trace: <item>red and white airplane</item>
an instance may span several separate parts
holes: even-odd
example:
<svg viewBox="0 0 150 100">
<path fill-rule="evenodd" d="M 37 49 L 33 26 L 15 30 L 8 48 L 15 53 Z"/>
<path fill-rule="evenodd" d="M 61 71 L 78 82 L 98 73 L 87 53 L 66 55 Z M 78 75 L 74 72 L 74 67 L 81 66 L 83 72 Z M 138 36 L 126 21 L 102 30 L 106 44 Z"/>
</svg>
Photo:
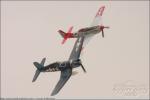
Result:
<svg viewBox="0 0 150 100">
<path fill-rule="evenodd" d="M 77 32 L 72 32 L 73 26 L 69 28 L 68 32 L 65 33 L 64 31 L 60 30 L 58 31 L 63 38 L 64 38 L 62 42 L 63 45 L 67 39 L 72 38 L 77 38 L 81 36 L 81 35 L 85 37 L 85 41 L 83 45 L 83 47 L 85 46 L 94 35 L 99 33 L 102 32 L 102 37 L 104 37 L 104 28 L 110 28 L 107 26 L 103 26 L 102 23 L 102 15 L 105 8 L 105 6 L 103 6 L 99 8 L 98 12 L 97 12 L 95 17 L 90 27 L 87 27 L 79 29 Z"/>
</svg>

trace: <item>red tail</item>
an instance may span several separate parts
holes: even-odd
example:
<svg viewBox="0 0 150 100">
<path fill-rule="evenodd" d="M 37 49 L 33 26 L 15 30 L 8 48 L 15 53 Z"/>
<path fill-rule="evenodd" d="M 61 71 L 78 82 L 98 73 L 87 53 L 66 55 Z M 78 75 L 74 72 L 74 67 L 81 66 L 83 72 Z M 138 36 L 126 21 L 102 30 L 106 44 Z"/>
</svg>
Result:
<svg viewBox="0 0 150 100">
<path fill-rule="evenodd" d="M 70 27 L 67 33 L 66 33 L 61 30 L 58 31 L 63 38 L 64 38 L 62 42 L 63 45 L 67 39 L 72 37 L 72 32 L 71 34 L 73 27 L 74 26 Z"/>
</svg>

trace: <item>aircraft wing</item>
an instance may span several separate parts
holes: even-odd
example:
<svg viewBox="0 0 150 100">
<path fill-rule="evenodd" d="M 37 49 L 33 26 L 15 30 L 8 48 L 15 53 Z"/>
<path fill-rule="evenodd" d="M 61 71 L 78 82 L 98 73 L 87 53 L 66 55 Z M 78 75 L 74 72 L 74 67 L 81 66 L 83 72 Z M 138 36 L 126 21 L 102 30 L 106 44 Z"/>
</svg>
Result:
<svg viewBox="0 0 150 100">
<path fill-rule="evenodd" d="M 82 48 L 82 47 L 84 40 L 84 36 L 79 36 L 76 41 L 73 49 L 70 55 L 69 60 L 75 60 L 79 59 Z"/>
<path fill-rule="evenodd" d="M 98 12 L 97 12 L 95 17 L 91 25 L 91 26 L 95 26 L 103 24 L 102 23 L 102 15 L 105 8 L 105 6 L 103 6 L 99 8 Z"/>
<path fill-rule="evenodd" d="M 63 70 L 62 69 L 60 79 L 54 89 L 51 95 L 52 95 L 52 96 L 57 94 L 65 84 L 68 80 L 70 77 L 72 73 L 72 69 L 71 68 L 67 68 Z"/>
<path fill-rule="evenodd" d="M 98 12 L 97 12 L 95 17 L 91 25 L 91 26 L 95 26 L 103 24 L 102 23 L 102 15 L 105 8 L 105 6 L 103 6 L 99 8 Z M 86 35 L 84 39 L 83 48 L 85 48 L 85 47 L 93 37 L 95 34 L 89 34 L 91 35 Z M 83 52 L 83 51 L 82 50 L 82 52 Z"/>
<path fill-rule="evenodd" d="M 95 34 L 92 34 L 85 36 L 83 46 L 84 49 L 86 46 L 93 37 Z"/>
</svg>

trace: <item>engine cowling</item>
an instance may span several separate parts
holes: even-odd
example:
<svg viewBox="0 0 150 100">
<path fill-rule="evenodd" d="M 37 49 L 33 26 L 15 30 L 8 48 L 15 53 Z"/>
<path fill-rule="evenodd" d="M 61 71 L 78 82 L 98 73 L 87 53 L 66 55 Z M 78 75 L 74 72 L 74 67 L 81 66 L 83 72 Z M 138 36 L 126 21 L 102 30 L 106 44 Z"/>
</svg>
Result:
<svg viewBox="0 0 150 100">
<path fill-rule="evenodd" d="M 79 59 L 77 60 L 72 61 L 71 66 L 74 68 L 79 67 L 81 64 L 81 60 Z"/>
</svg>

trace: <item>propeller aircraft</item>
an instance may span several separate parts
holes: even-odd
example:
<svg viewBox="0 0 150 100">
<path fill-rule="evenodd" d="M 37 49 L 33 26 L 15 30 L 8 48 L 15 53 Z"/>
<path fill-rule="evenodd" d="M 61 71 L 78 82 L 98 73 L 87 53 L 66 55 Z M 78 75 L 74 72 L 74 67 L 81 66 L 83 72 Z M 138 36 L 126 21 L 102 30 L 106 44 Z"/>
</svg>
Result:
<svg viewBox="0 0 150 100">
<path fill-rule="evenodd" d="M 104 28 L 108 28 L 110 27 L 103 26 L 101 23 L 101 17 L 103 13 L 105 6 L 102 6 L 98 11 L 90 27 L 83 28 L 79 30 L 76 32 L 72 32 L 73 26 L 69 28 L 68 32 L 66 33 L 61 30 L 58 31 L 63 38 L 62 44 L 64 44 L 67 39 L 70 38 L 77 38 L 76 42 L 75 43 L 72 51 L 68 60 L 60 62 L 60 61 L 55 62 L 48 65 L 44 65 L 46 58 L 43 58 L 41 62 L 40 63 L 36 62 L 33 63 L 37 69 L 33 78 L 32 82 L 35 82 L 38 77 L 39 76 L 41 72 L 53 72 L 60 71 L 61 73 L 60 78 L 54 89 L 51 94 L 51 96 L 53 96 L 57 94 L 62 89 L 65 84 L 73 74 L 73 71 L 72 71 L 74 68 L 81 67 L 85 73 L 86 71 L 83 65 L 82 64 L 80 57 L 81 51 L 85 45 L 86 44 L 85 41 L 89 41 L 94 35 L 100 33 L 98 32 L 102 32 L 102 37 L 104 37 Z"/>
</svg>

